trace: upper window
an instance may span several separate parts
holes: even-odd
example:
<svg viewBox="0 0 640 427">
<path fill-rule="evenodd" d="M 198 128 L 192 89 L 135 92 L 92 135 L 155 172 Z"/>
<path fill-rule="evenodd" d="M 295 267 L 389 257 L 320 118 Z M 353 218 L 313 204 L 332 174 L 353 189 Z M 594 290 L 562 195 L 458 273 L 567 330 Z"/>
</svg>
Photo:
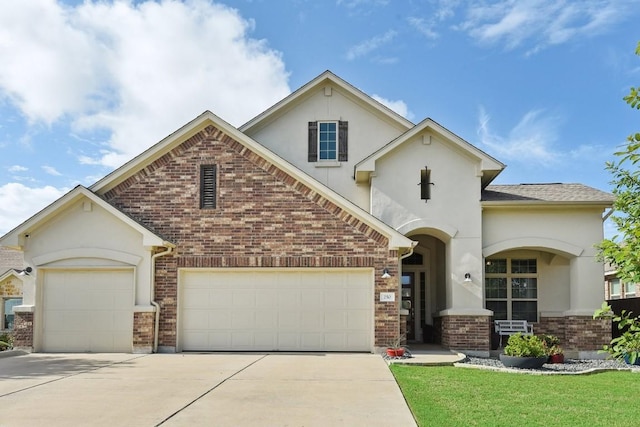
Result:
<svg viewBox="0 0 640 427">
<path fill-rule="evenodd" d="M 2 300 L 2 323 L 1 328 L 6 330 L 13 329 L 14 325 L 14 320 L 15 318 L 13 308 L 18 305 L 22 305 L 22 298 L 7 298 Z"/>
<path fill-rule="evenodd" d="M 344 121 L 321 121 L 319 122 L 309 122 L 308 127 L 308 162 L 327 161 L 348 161 L 348 122 Z"/>
<path fill-rule="evenodd" d="M 625 297 L 630 297 L 635 296 L 636 290 L 635 292 L 636 285 L 635 287 L 635 283 L 631 282 L 626 282 L 624 283 Z"/>
<path fill-rule="evenodd" d="M 526 320 L 532 322 L 537 322 L 537 259 L 514 259 L 506 258 L 504 259 L 493 259 L 487 260 L 485 271 L 485 294 L 486 308 L 493 311 L 495 320 Z"/>
<path fill-rule="evenodd" d="M 620 279 L 616 278 L 615 278 L 611 280 L 610 287 L 610 298 L 613 299 L 619 299 L 621 296 L 621 284 Z"/>
<path fill-rule="evenodd" d="M 217 170 L 216 165 L 201 165 L 200 174 L 200 209 L 215 209 L 217 205 L 217 194 L 216 190 L 217 186 Z"/>
</svg>

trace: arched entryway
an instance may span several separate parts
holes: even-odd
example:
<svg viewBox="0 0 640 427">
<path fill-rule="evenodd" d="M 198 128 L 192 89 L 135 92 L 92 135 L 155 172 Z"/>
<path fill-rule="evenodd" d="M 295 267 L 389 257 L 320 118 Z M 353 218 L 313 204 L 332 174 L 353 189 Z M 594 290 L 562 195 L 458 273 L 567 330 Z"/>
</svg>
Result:
<svg viewBox="0 0 640 427">
<path fill-rule="evenodd" d="M 415 234 L 408 236 L 413 240 L 419 242 L 412 254 L 402 260 L 402 275 L 401 308 L 407 310 L 407 342 L 412 343 L 420 342 L 431 343 L 437 341 L 437 335 L 434 326 L 434 316 L 446 307 L 446 256 L 445 243 L 436 237 L 425 234 Z"/>
</svg>

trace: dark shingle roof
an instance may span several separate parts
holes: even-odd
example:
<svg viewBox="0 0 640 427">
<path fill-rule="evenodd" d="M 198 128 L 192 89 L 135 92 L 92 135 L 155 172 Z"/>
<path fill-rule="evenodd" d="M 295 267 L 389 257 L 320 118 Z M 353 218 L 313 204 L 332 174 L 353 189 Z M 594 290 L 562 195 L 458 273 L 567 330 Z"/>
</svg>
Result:
<svg viewBox="0 0 640 427">
<path fill-rule="evenodd" d="M 486 202 L 526 202 L 577 203 L 595 203 L 612 204 L 615 197 L 611 194 L 582 184 L 545 183 L 547 184 L 488 185 L 482 192 L 481 201 Z"/>
</svg>

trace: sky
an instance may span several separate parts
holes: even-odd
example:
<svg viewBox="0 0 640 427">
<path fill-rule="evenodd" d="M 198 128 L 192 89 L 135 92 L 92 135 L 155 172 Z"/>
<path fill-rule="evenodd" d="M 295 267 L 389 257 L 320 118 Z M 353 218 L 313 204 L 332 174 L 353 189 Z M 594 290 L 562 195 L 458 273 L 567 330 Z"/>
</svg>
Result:
<svg viewBox="0 0 640 427">
<path fill-rule="evenodd" d="M 237 128 L 327 69 L 415 123 L 430 118 L 508 166 L 494 184 L 577 182 L 610 192 L 610 176 L 604 167 L 629 134 L 640 131 L 640 113 L 626 105 L 622 99 L 632 86 L 640 86 L 640 57 L 633 54 L 640 37 L 640 0 L 223 0 L 150 1 L 0 0 L 0 235 L 6 233 L 80 183 L 87 187 L 208 109 Z"/>
</svg>

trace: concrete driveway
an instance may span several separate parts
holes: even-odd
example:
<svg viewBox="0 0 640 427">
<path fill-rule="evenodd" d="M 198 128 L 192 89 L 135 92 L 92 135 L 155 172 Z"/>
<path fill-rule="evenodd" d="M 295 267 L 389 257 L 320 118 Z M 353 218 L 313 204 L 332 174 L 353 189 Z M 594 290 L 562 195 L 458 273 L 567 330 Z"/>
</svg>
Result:
<svg viewBox="0 0 640 427">
<path fill-rule="evenodd" d="M 330 425 L 353 426 L 415 426 L 415 422 L 393 377 L 382 358 L 372 354 L 250 354 L 164 354 L 142 355 L 120 354 L 31 354 L 0 359 L 0 426 L 157 426 L 323 426 Z"/>
</svg>

